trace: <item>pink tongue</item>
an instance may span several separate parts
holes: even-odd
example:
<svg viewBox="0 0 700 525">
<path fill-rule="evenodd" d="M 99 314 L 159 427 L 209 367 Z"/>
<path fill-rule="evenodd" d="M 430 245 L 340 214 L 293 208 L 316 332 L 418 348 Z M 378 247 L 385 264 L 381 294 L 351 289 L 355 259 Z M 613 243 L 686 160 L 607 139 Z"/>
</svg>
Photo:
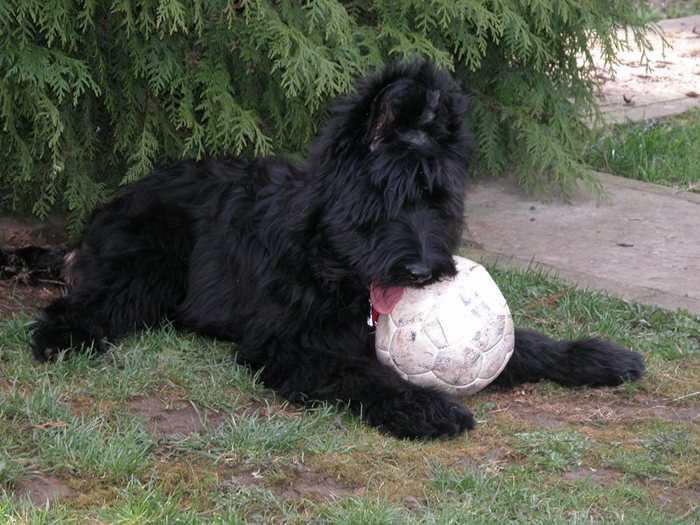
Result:
<svg viewBox="0 0 700 525">
<path fill-rule="evenodd" d="M 403 294 L 403 287 L 393 287 L 383 288 L 373 283 L 370 285 L 370 298 L 374 309 L 381 314 L 388 314 L 392 312 L 394 308 L 401 298 Z"/>
</svg>

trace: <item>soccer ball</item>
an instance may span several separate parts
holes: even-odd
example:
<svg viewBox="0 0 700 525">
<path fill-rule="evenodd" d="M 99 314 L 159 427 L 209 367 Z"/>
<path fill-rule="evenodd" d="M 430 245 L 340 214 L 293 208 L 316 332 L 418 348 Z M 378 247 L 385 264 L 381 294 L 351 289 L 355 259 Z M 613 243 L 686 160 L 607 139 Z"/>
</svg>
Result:
<svg viewBox="0 0 700 525">
<path fill-rule="evenodd" d="M 483 266 L 465 258 L 455 256 L 458 275 L 423 288 L 406 288 L 391 311 L 380 313 L 376 329 L 376 353 L 380 362 L 396 371 L 405 379 L 415 384 L 461 396 L 475 393 L 493 381 L 505 367 L 514 350 L 514 327 L 510 311 L 500 290 Z M 401 289 L 392 289 L 392 294 L 401 294 Z"/>
</svg>

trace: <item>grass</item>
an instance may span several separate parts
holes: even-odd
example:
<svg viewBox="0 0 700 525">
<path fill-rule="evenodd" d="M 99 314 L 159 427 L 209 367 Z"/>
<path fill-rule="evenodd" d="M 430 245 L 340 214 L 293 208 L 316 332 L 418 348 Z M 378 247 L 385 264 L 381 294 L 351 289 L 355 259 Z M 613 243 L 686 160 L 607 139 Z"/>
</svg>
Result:
<svg viewBox="0 0 700 525">
<path fill-rule="evenodd" d="M 236 365 L 230 346 L 165 328 L 140 334 L 123 342 L 108 356 L 96 359 L 77 358 L 47 366 L 35 364 L 28 353 L 26 331 L 29 313 L 0 320 L 0 524 L 152 523 L 231 524 L 256 523 L 389 524 L 611 523 L 690 524 L 700 520 L 698 501 L 700 482 L 700 320 L 682 312 L 672 314 L 573 288 L 534 270 L 526 273 L 491 269 L 521 325 L 533 326 L 561 338 L 597 333 L 638 349 L 648 359 L 649 373 L 642 382 L 613 389 L 568 390 L 545 382 L 511 391 L 484 391 L 465 400 L 480 421 L 476 432 L 445 442 L 402 442 L 370 430 L 336 406 L 322 406 L 310 411 L 287 405 L 257 383 L 246 370 Z M 40 477 L 67 492 L 50 503 L 31 502 L 25 492 Z"/>
<path fill-rule="evenodd" d="M 650 22 L 654 22 L 666 19 L 679 18 L 700 14 L 700 0 L 665 0 L 661 1 L 658 0 L 649 2 L 650 6 L 645 6 L 643 13 L 646 20 Z"/>
<path fill-rule="evenodd" d="M 700 127 L 700 109 L 696 109 L 680 115 L 634 124 L 615 125 L 599 133 L 595 141 L 590 144 L 584 156 L 586 161 L 596 168 L 607 172 L 648 182 L 670 186 L 692 191 L 700 192 Z"/>
</svg>

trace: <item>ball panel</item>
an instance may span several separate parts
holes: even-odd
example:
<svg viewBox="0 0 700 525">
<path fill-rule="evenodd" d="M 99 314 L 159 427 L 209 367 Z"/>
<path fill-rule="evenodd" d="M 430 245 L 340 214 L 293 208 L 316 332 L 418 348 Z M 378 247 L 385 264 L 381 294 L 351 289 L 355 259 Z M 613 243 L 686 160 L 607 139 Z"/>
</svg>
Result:
<svg viewBox="0 0 700 525">
<path fill-rule="evenodd" d="M 377 349 L 376 354 L 377 358 L 380 363 L 393 369 L 396 368 L 391 357 L 390 352 L 383 350 Z"/>
<path fill-rule="evenodd" d="M 422 329 L 425 335 L 436 349 L 443 349 L 448 347 L 450 338 L 445 333 L 442 322 L 442 319 L 432 318 L 429 322 L 425 323 Z"/>
<path fill-rule="evenodd" d="M 470 340 L 470 344 L 473 345 L 482 352 L 488 352 L 498 344 L 502 338 L 505 327 L 505 315 L 499 315 L 486 305 L 482 303 L 479 315 L 474 315 L 470 322 L 474 323 L 476 330 Z"/>
<path fill-rule="evenodd" d="M 442 300 L 431 313 L 431 318 L 440 325 L 446 341 L 453 342 L 458 341 L 466 337 L 468 338 L 474 325 L 466 320 L 463 304 L 458 294 L 453 293 L 443 295 Z"/>
<path fill-rule="evenodd" d="M 417 289 L 405 289 L 401 299 L 389 316 L 397 327 L 419 326 L 425 321 L 425 317 L 435 308 L 437 298 L 432 294 L 426 294 Z"/>
<path fill-rule="evenodd" d="M 488 352 L 484 354 L 484 363 L 480 374 L 480 378 L 490 381 L 494 379 L 500 374 L 507 364 L 514 350 L 514 327 L 511 315 L 507 315 L 505 319 L 505 325 L 502 339 Z"/>
<path fill-rule="evenodd" d="M 450 385 L 440 382 L 433 373 L 430 371 L 421 374 L 409 375 L 401 374 L 403 378 L 418 386 L 434 390 L 436 390 L 448 393 L 455 393 L 450 389 Z"/>
<path fill-rule="evenodd" d="M 445 352 L 441 352 L 437 357 L 434 368 L 432 370 L 435 376 L 441 381 L 453 386 L 465 386 L 470 384 L 479 377 L 482 366 L 483 357 L 481 352 L 473 348 L 460 346 L 450 348 Z"/>
<path fill-rule="evenodd" d="M 407 375 L 413 375 L 428 372 L 434 368 L 436 359 L 437 350 L 431 343 L 429 339 L 419 327 L 402 327 L 397 329 L 393 337 L 390 355 L 395 367 Z"/>
<path fill-rule="evenodd" d="M 391 347 L 391 342 L 394 334 L 397 328 L 390 316 L 384 316 L 380 316 L 380 321 L 377 323 L 375 335 L 375 346 L 378 351 L 388 352 Z"/>
<path fill-rule="evenodd" d="M 487 386 L 491 383 L 491 379 L 485 379 L 478 378 L 474 382 L 467 386 L 463 387 L 457 387 L 450 392 L 454 395 L 461 396 L 465 396 L 474 394 L 478 392 Z"/>
</svg>

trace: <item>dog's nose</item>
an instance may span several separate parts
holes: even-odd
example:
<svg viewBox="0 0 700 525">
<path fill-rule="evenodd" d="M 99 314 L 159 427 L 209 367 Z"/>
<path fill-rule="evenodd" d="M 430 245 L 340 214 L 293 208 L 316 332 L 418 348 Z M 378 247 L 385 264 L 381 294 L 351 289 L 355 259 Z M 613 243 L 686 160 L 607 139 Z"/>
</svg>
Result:
<svg viewBox="0 0 700 525">
<path fill-rule="evenodd" d="M 417 284 L 421 284 L 426 282 L 430 280 L 433 274 L 430 268 L 426 264 L 422 263 L 414 263 L 408 265 L 407 268 L 412 282 Z"/>
</svg>

